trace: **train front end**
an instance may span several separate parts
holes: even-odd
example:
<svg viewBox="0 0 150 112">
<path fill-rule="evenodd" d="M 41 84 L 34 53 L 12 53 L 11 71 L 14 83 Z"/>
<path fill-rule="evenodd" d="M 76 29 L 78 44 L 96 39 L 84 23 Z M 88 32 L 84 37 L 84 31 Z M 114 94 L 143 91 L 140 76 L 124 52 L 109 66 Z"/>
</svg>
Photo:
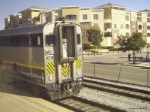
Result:
<svg viewBox="0 0 150 112">
<path fill-rule="evenodd" d="M 63 22 L 55 22 L 55 24 L 50 24 L 46 26 L 44 31 L 45 40 L 46 44 L 44 50 L 45 54 L 45 79 L 46 91 L 48 92 L 51 99 L 52 100 L 60 99 L 66 97 L 73 95 L 75 95 L 79 93 L 83 83 L 83 78 L 82 80 L 83 73 L 83 69 L 82 43 L 82 34 L 80 26 L 76 25 L 77 24 L 61 21 Z"/>
</svg>

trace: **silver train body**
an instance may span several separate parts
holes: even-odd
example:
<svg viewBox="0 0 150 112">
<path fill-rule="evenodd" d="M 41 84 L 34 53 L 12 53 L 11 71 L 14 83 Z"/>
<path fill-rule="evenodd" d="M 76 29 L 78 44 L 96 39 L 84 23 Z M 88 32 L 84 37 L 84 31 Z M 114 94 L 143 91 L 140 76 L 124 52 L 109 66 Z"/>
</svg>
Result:
<svg viewBox="0 0 150 112">
<path fill-rule="evenodd" d="M 1 66 L 0 67 L 2 72 L 8 73 L 17 78 L 32 83 L 30 84 L 38 85 L 40 91 L 45 91 L 47 95 L 52 99 L 50 100 L 56 100 L 57 98 L 61 98 L 69 96 L 73 94 L 78 94 L 82 85 L 83 64 L 82 49 L 82 37 L 81 28 L 77 25 L 73 23 L 57 21 L 56 22 L 32 26 L 29 26 L 4 30 L 0 30 L 0 62 Z"/>
</svg>

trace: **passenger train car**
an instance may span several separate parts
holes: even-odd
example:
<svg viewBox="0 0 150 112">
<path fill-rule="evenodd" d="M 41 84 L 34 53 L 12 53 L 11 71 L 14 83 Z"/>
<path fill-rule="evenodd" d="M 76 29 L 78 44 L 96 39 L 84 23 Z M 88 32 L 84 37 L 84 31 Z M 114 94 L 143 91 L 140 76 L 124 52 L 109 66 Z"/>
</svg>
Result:
<svg viewBox="0 0 150 112">
<path fill-rule="evenodd" d="M 55 100 L 59 98 L 66 97 L 74 94 L 78 94 L 83 83 L 82 80 L 83 68 L 82 70 L 83 65 L 82 48 L 82 35 L 80 26 L 74 23 L 67 22 L 63 21 L 56 21 L 51 23 L 29 26 L 15 28 L 3 30 L 0 31 L 0 64 L 1 72 L 8 73 L 17 78 L 31 83 L 37 86 L 38 84 L 39 91 L 45 92 L 49 96 L 51 100 Z"/>
</svg>

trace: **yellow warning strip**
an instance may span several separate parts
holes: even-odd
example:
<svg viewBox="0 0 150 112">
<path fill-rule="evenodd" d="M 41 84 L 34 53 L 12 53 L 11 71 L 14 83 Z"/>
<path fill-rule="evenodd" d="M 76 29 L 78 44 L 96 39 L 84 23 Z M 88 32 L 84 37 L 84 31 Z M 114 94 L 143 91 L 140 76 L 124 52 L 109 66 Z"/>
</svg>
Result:
<svg viewBox="0 0 150 112">
<path fill-rule="evenodd" d="M 47 112 L 47 111 L 31 103 L 15 95 L 13 95 L 13 96 L 22 101 L 38 109 L 42 111 L 43 112 Z"/>
<path fill-rule="evenodd" d="M 11 64 L 15 64 L 14 63 L 20 66 L 24 67 L 37 69 L 42 70 L 44 70 L 44 67 L 36 66 L 34 66 L 23 64 L 15 62 L 8 61 L 4 60 L 1 61 Z"/>
</svg>

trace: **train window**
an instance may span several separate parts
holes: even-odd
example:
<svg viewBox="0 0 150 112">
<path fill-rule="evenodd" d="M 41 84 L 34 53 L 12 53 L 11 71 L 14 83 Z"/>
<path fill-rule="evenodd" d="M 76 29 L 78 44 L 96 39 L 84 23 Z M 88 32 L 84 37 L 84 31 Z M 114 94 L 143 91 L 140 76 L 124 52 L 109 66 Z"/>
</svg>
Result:
<svg viewBox="0 0 150 112">
<path fill-rule="evenodd" d="M 43 46 L 43 36 L 40 32 L 39 34 L 31 34 L 30 37 L 30 46 L 35 47 L 39 47 Z"/>
<path fill-rule="evenodd" d="M 28 46 L 29 46 L 29 36 L 27 35 L 19 35 L 15 36 L 8 36 L 0 37 L 0 46 L 25 46 L 23 47 Z"/>
<path fill-rule="evenodd" d="M 12 44 L 10 38 L 11 37 L 5 36 L 1 37 L 0 38 L 0 46 L 12 46 Z"/>
<path fill-rule="evenodd" d="M 80 44 L 81 43 L 80 34 L 77 34 L 77 44 Z"/>
<path fill-rule="evenodd" d="M 40 39 L 40 37 L 36 38 L 38 39 L 38 42 L 37 42 L 39 46 L 41 44 Z"/>
<path fill-rule="evenodd" d="M 0 46 L 3 46 L 3 37 L 0 37 Z"/>
<path fill-rule="evenodd" d="M 47 35 L 45 36 L 46 40 L 46 46 L 49 46 L 54 45 L 55 41 L 55 36 L 53 35 Z"/>
<path fill-rule="evenodd" d="M 29 36 L 27 35 L 21 35 L 19 36 L 20 38 L 20 46 L 28 47 L 29 45 Z"/>
<path fill-rule="evenodd" d="M 11 45 L 14 46 L 20 46 L 20 37 L 18 36 L 12 36 L 11 41 Z"/>
</svg>

